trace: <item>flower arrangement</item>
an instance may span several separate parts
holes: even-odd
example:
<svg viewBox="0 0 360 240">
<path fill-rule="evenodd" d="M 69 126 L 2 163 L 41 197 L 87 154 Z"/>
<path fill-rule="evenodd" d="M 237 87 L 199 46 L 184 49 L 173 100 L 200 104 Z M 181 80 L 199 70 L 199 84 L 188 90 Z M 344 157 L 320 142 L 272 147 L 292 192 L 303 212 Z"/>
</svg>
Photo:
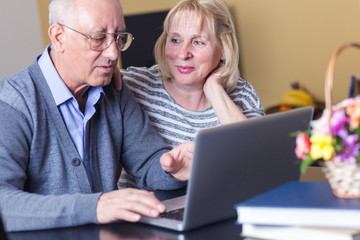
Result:
<svg viewBox="0 0 360 240">
<path fill-rule="evenodd" d="M 360 146 L 359 142 L 360 130 L 359 126 L 360 120 L 360 95 L 359 97 L 346 99 L 332 108 L 332 113 L 326 110 L 320 118 L 311 122 L 311 131 L 297 133 L 296 142 L 295 154 L 302 162 L 300 167 L 302 172 L 304 172 L 308 166 L 312 165 L 315 161 L 332 161 L 335 163 L 357 164 L 360 160 L 359 150 Z"/>
<path fill-rule="evenodd" d="M 360 140 L 360 95 L 356 97 L 346 99 L 333 106 L 331 95 L 333 84 L 333 74 L 337 57 L 345 48 L 352 47 L 360 49 L 360 43 L 346 43 L 337 48 L 333 54 L 328 65 L 325 78 L 325 110 L 320 118 L 311 122 L 311 129 L 307 132 L 303 132 L 297 133 L 296 142 L 295 153 L 298 158 L 302 160 L 300 169 L 303 173 L 308 166 L 312 165 L 314 162 L 319 161 L 325 176 L 329 182 L 334 194 L 338 197 L 345 198 L 360 198 Z"/>
</svg>

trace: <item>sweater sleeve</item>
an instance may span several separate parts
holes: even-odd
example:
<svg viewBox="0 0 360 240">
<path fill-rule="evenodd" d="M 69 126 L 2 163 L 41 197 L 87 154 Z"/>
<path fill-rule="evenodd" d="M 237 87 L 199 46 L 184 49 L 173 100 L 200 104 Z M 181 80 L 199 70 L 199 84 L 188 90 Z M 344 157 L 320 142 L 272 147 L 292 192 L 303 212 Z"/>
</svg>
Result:
<svg viewBox="0 0 360 240">
<path fill-rule="evenodd" d="M 230 97 L 234 102 L 242 111 L 244 115 L 248 118 L 253 118 L 260 117 L 265 115 L 264 110 L 259 97 L 256 91 L 252 85 L 247 81 L 241 78 L 239 78 L 236 88 L 231 92 L 229 94 Z"/>
<path fill-rule="evenodd" d="M 41 194 L 32 192 L 27 190 L 27 186 L 32 179 L 28 174 L 29 155 L 32 150 L 31 146 L 34 133 L 31 122 L 27 121 L 24 115 L 6 103 L 0 100 L 0 120 L 2 128 L 0 136 L 0 209 L 6 231 L 19 231 L 63 227 L 93 223 L 97 223 L 96 216 L 96 209 L 97 203 L 100 193 L 88 194 L 77 193 L 61 194 Z M 45 174 L 56 174 L 55 170 L 48 172 Z M 39 187 L 42 183 L 38 183 Z"/>
<path fill-rule="evenodd" d="M 123 86 L 120 100 L 122 112 L 124 137 L 123 138 L 122 161 L 123 166 L 127 172 L 134 176 L 139 187 L 154 191 L 155 190 L 171 190 L 180 188 L 185 186 L 186 182 L 177 180 L 163 170 L 159 160 L 162 154 L 170 150 L 171 149 L 150 123 L 148 115 L 143 111 L 125 84 Z"/>
</svg>

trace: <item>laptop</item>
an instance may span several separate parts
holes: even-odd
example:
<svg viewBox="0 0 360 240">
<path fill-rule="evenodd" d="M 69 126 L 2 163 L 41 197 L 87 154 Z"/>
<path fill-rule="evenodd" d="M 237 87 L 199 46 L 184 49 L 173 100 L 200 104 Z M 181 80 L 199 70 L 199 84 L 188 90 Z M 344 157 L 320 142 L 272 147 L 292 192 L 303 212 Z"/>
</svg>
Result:
<svg viewBox="0 0 360 240">
<path fill-rule="evenodd" d="M 300 172 L 299 167 L 300 163 L 294 152 L 296 138 L 289 135 L 299 130 L 303 131 L 308 129 L 313 116 L 313 107 L 306 107 L 270 114 L 259 118 L 251 119 L 233 124 L 221 126 L 200 131 L 195 140 L 195 147 L 190 177 L 185 195 L 176 198 L 163 201 L 168 210 L 158 218 L 142 217 L 141 222 L 178 231 L 186 231 L 215 222 L 237 216 L 234 205 L 290 181 L 296 181 L 300 179 Z M 180 214 L 183 219 L 177 219 Z"/>
</svg>

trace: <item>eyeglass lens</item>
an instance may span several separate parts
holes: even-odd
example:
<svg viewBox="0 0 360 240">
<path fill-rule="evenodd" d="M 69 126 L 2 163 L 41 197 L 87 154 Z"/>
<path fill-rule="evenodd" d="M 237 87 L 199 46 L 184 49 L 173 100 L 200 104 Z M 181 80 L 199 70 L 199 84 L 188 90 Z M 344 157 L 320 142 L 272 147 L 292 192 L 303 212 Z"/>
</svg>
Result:
<svg viewBox="0 0 360 240">
<path fill-rule="evenodd" d="M 102 50 L 106 48 L 111 44 L 113 40 L 115 40 L 117 44 L 119 49 L 122 51 L 124 51 L 129 48 L 133 40 L 132 34 L 128 33 L 115 34 L 107 33 L 99 33 L 93 35 L 90 40 L 90 47 L 94 50 Z"/>
</svg>

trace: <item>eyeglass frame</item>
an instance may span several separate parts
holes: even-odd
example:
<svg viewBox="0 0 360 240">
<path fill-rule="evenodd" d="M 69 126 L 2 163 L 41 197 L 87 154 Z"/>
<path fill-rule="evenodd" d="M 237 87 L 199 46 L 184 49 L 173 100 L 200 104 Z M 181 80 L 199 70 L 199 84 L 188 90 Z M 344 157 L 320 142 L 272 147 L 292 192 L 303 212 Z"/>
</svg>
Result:
<svg viewBox="0 0 360 240">
<path fill-rule="evenodd" d="M 105 34 L 109 34 L 113 36 L 111 39 L 111 41 L 106 43 L 107 46 L 102 49 L 93 49 L 90 42 L 93 38 L 94 40 L 95 33 L 94 35 L 88 35 L 72 28 L 64 24 L 58 23 L 59 25 L 69 29 L 77 33 L 82 35 L 90 40 L 89 43 L 90 49 L 94 50 L 95 51 L 102 51 L 108 48 L 115 39 L 115 42 L 120 51 L 125 51 L 130 47 L 133 40 L 135 39 L 131 33 L 127 32 L 118 32 L 114 33 L 102 32 L 97 32 L 96 34 L 101 33 Z M 118 42 L 121 34 L 126 34 L 131 40 L 129 45 L 124 49 L 120 49 Z"/>
</svg>

